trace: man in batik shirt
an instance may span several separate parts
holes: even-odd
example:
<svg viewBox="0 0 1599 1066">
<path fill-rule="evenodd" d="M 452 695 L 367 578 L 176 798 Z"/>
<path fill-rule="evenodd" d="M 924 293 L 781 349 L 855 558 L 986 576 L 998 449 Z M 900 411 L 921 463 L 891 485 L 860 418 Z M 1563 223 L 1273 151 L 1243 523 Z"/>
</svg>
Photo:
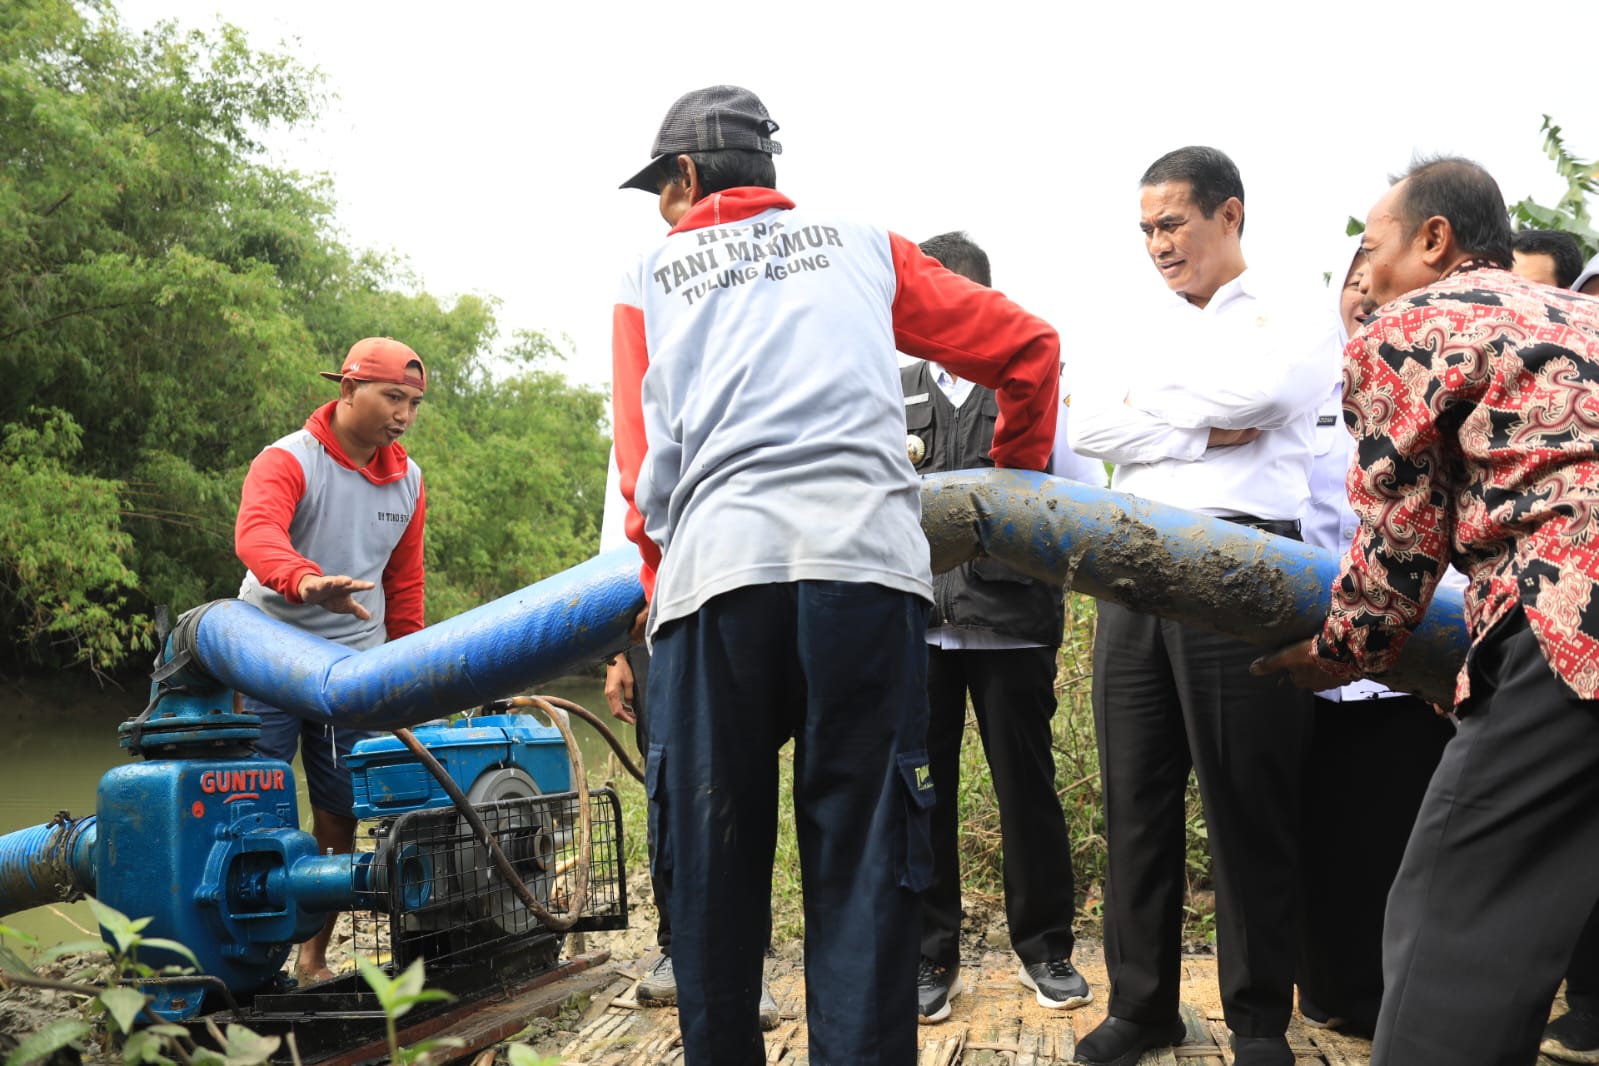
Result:
<svg viewBox="0 0 1599 1066">
<path fill-rule="evenodd" d="M 1361 526 L 1333 588 L 1331 611 L 1319 636 L 1257 662 L 1257 673 L 1288 668 L 1295 682 L 1318 690 L 1388 669 L 1422 618 L 1439 577 L 1451 562 L 1472 581 L 1465 600 L 1473 650 L 1457 681 L 1458 728 L 1431 782 L 1388 901 L 1384 937 L 1384 993 L 1371 1066 L 1534 1063 L 1544 1021 L 1579 932 L 1599 896 L 1599 546 L 1599 302 L 1510 275 L 1512 237 L 1500 191 L 1486 171 L 1463 159 L 1417 163 L 1372 209 L 1365 234 L 1365 304 L 1379 310 L 1346 349 L 1344 417 L 1358 444 L 1347 487 Z"/>
</svg>

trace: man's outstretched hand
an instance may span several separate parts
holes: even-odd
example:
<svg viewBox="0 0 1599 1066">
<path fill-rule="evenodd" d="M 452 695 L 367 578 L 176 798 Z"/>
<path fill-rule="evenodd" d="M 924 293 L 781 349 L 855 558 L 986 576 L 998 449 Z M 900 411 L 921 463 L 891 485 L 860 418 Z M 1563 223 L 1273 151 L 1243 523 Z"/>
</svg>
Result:
<svg viewBox="0 0 1599 1066">
<path fill-rule="evenodd" d="M 370 620 L 372 614 L 354 598 L 353 593 L 374 588 L 374 582 L 358 580 L 345 575 L 308 575 L 301 578 L 297 591 L 303 603 L 317 605 L 332 613 L 349 614 L 361 620 Z"/>
</svg>

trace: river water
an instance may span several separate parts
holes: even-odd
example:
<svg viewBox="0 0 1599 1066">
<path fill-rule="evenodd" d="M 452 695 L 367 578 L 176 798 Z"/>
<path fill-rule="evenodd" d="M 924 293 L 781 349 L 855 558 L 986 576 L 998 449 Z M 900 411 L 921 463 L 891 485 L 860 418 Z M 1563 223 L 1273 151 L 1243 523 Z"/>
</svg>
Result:
<svg viewBox="0 0 1599 1066">
<path fill-rule="evenodd" d="M 0 835 L 48 822 L 59 810 L 78 818 L 95 812 L 97 782 L 106 771 L 130 759 L 118 744 L 117 725 L 143 710 L 148 698 L 147 689 L 103 687 L 85 675 L 15 682 L 0 678 Z M 44 945 L 96 936 L 94 919 L 85 903 L 58 904 L 0 916 L 0 923 L 39 938 Z M 558 696 L 580 704 L 605 720 L 636 762 L 631 726 L 609 717 L 599 677 L 566 677 L 537 689 L 541 694 Z M 572 722 L 592 781 L 600 778 L 610 747 L 592 727 L 574 716 Z M 310 829 L 310 810 L 303 780 L 299 781 L 299 804 L 304 828 Z"/>
</svg>

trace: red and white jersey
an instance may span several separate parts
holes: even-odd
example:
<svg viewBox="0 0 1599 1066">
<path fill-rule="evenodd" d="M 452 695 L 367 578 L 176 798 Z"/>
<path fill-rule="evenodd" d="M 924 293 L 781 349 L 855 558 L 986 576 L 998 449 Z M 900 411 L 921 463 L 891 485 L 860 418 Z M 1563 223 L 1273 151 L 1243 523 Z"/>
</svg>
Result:
<svg viewBox="0 0 1599 1066">
<path fill-rule="evenodd" d="M 243 488 L 235 532 L 236 554 L 248 569 L 238 596 L 273 616 L 319 636 L 356 648 L 369 648 L 422 628 L 424 605 L 423 539 L 425 499 L 421 470 L 397 443 L 379 448 L 368 466 L 356 468 L 340 447 L 330 426 L 331 402 L 315 411 L 303 428 L 267 446 L 252 463 Z M 367 621 L 300 602 L 296 590 L 304 575 L 342 574 L 374 583 L 376 587 L 353 595 L 373 616 Z"/>
<path fill-rule="evenodd" d="M 919 483 L 907 457 L 896 350 L 937 362 L 1000 393 L 992 456 L 997 466 L 1041 469 L 1054 445 L 1059 343 L 1055 330 L 1002 295 L 946 270 L 906 239 L 878 227 L 802 210 L 773 189 L 739 188 L 709 195 L 625 275 L 613 317 L 614 419 L 621 491 L 631 504 L 626 531 L 644 555 L 643 582 L 652 602 L 652 626 L 692 613 L 711 597 L 746 585 L 811 579 L 872 583 L 931 598 L 928 546 L 920 526 Z"/>
</svg>

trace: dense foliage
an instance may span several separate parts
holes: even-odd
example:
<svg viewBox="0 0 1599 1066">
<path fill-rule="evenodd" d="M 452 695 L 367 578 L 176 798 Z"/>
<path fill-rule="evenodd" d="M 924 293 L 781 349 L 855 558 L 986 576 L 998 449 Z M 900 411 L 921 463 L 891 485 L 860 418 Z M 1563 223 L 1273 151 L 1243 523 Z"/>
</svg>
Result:
<svg viewBox="0 0 1599 1066">
<path fill-rule="evenodd" d="M 1543 150 L 1568 188 L 1553 207 L 1542 205 L 1528 197 L 1510 207 L 1513 223 L 1518 230 L 1560 230 L 1572 234 L 1579 242 L 1585 259 L 1599 254 L 1599 235 L 1589 211 L 1588 198 L 1599 194 L 1599 162 L 1581 159 L 1571 154 L 1564 144 L 1561 127 L 1554 124 L 1549 115 L 1544 115 L 1540 132 L 1544 134 Z"/>
<path fill-rule="evenodd" d="M 602 393 L 569 385 L 551 366 L 561 352 L 542 335 L 520 335 L 506 367 L 490 351 L 498 331 L 492 301 L 468 296 L 447 304 L 418 290 L 400 263 L 345 247 L 336 235 L 327 179 L 273 167 L 258 143 L 264 130 L 310 121 L 322 102 L 319 78 L 287 56 L 255 51 L 238 31 L 188 32 L 168 24 L 140 36 L 125 30 L 108 0 L 13 0 L 0 6 L 0 382 L 0 645 L 17 661 L 112 668 L 149 643 L 149 615 L 158 602 L 180 608 L 236 592 L 242 569 L 232 554 L 232 523 L 243 473 L 259 448 L 294 428 L 333 392 L 314 371 L 333 368 L 352 341 L 370 334 L 402 338 L 426 357 L 435 385 L 407 446 L 426 471 L 429 493 L 429 618 L 434 621 L 579 561 L 592 552 L 599 518 L 607 444 Z"/>
</svg>

